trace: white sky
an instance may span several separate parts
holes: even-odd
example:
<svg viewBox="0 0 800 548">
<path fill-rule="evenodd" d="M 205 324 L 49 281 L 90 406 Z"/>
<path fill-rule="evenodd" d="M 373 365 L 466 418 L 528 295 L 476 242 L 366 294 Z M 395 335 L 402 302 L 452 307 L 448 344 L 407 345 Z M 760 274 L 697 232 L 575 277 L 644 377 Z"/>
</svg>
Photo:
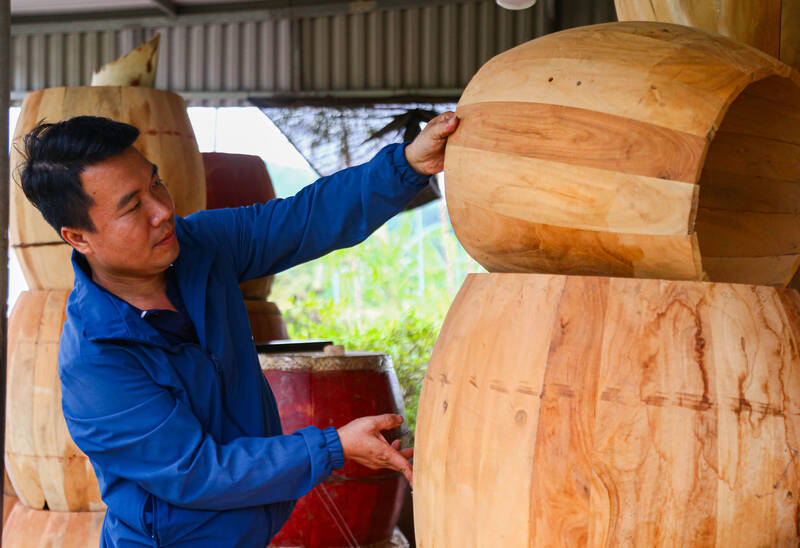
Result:
<svg viewBox="0 0 800 548">
<path fill-rule="evenodd" d="M 258 155 L 269 165 L 283 165 L 312 171 L 310 166 L 272 122 L 257 107 L 229 107 L 216 109 L 211 107 L 189 107 L 187 111 L 197 139 L 200 152 L 226 152 Z M 15 256 L 12 250 L 9 255 L 9 291 L 8 310 L 10 311 L 19 294 L 28 288 Z M 12 107 L 9 112 L 9 144 L 21 110 L 17 107 Z"/>
</svg>

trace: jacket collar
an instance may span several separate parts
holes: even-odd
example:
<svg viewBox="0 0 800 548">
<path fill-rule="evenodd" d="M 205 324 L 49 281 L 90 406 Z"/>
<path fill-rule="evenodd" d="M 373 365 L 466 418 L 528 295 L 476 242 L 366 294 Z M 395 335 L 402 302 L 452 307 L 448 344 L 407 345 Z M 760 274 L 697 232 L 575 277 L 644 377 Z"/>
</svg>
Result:
<svg viewBox="0 0 800 548">
<path fill-rule="evenodd" d="M 144 343 L 170 349 L 174 349 L 150 324 L 140 317 L 138 309 L 96 283 L 92 280 L 90 267 L 84 256 L 73 250 L 72 261 L 75 277 L 74 288 L 70 298 L 70 305 L 74 310 L 82 326 L 84 336 L 93 341 L 106 340 L 121 340 Z M 211 260 L 209 254 L 200 252 L 202 248 L 196 244 L 195 238 L 189 233 L 183 219 L 176 216 L 176 235 L 180 244 L 180 253 L 174 264 L 178 286 L 190 316 L 196 328 L 201 345 L 205 347 L 205 292 Z"/>
</svg>

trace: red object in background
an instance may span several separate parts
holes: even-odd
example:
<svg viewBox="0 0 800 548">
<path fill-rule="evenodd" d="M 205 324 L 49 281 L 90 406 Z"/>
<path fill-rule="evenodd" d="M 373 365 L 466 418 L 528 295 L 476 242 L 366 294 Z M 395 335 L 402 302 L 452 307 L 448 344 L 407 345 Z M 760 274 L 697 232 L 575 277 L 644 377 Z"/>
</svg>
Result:
<svg viewBox="0 0 800 548">
<path fill-rule="evenodd" d="M 312 424 L 320 428 L 332 427 L 339 428 L 357 417 L 387 413 L 404 414 L 400 387 L 389 357 L 383 354 L 354 352 L 339 356 L 329 356 L 319 352 L 281 355 L 259 354 L 261 367 L 276 397 L 284 433 L 289 433 Z M 389 470 L 371 470 L 349 460 L 346 465 L 299 500 L 289 520 L 271 542 L 270 547 L 334 548 L 370 545 L 390 539 L 399 516 L 407 483 L 400 474 Z M 402 431 L 398 428 L 383 434 L 389 442 L 399 437 Z"/>
<path fill-rule="evenodd" d="M 207 209 L 213 209 L 235 207 L 268 202 L 276 197 L 267 168 L 260 157 L 252 155 L 213 152 L 215 153 L 202 153 L 206 179 Z"/>
<path fill-rule="evenodd" d="M 277 197 L 276 196 L 266 165 L 260 157 L 252 155 L 213 152 L 202 154 L 206 181 L 207 209 L 213 209 L 238 207 L 267 202 Z M 240 288 L 245 298 L 266 300 L 269 295 L 274 276 L 268 276 L 241 283 Z"/>
</svg>

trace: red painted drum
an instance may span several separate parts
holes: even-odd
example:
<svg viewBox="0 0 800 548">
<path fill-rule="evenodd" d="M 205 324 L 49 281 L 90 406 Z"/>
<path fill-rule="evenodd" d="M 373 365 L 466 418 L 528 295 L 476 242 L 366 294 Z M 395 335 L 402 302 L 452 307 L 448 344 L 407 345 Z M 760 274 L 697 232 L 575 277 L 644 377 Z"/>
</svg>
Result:
<svg viewBox="0 0 800 548">
<path fill-rule="evenodd" d="M 259 354 L 261 367 L 276 397 L 284 431 L 288 433 L 312 424 L 320 428 L 333 427 L 338 428 L 358 417 L 388 413 L 404 414 L 400 387 L 389 356 L 381 353 L 348 352 L 340 356 L 330 356 L 320 351 L 288 354 Z M 325 548 L 380 545 L 391 539 L 399 516 L 407 483 L 400 474 L 389 470 L 371 470 L 349 460 L 343 467 L 299 500 L 290 519 L 272 541 L 272 547 Z M 400 429 L 383 433 L 390 443 L 401 434 Z"/>
<path fill-rule="evenodd" d="M 264 203 L 277 198 L 264 161 L 258 156 L 252 155 L 212 152 L 214 153 L 202 153 L 206 181 L 207 209 L 238 207 L 259 203 Z M 245 298 L 258 299 L 266 299 L 269 295 L 274 276 L 269 276 L 242 283 L 240 287 Z"/>
<path fill-rule="evenodd" d="M 255 344 L 267 343 L 276 340 L 283 340 L 289 338 L 286 326 L 279 309 L 275 303 L 259 300 L 244 299 L 247 310 L 252 333 Z"/>
</svg>

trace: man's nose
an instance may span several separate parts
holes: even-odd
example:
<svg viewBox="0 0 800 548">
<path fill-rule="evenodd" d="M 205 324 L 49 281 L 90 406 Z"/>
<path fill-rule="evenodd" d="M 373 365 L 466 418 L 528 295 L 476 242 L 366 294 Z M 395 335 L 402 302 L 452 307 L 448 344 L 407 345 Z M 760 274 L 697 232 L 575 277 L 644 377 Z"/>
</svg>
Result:
<svg viewBox="0 0 800 548">
<path fill-rule="evenodd" d="M 151 202 L 151 215 L 150 215 L 153 226 L 157 226 L 171 218 L 173 214 L 173 210 L 171 198 L 168 198 L 168 200 L 164 201 L 157 199 L 152 199 Z"/>
</svg>

